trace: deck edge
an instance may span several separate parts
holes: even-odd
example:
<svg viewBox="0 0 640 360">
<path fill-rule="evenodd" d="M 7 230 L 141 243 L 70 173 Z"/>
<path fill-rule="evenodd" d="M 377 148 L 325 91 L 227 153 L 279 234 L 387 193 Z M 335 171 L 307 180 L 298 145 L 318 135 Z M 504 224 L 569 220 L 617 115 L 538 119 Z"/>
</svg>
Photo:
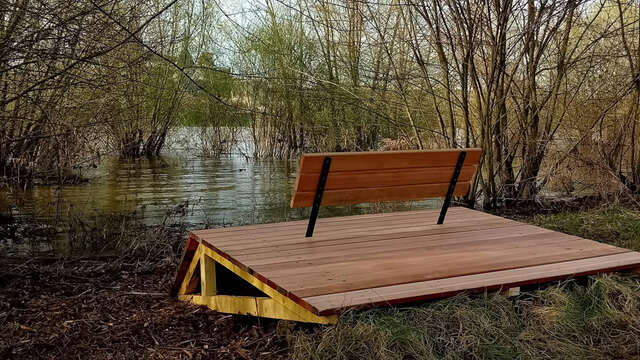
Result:
<svg viewBox="0 0 640 360">
<path fill-rule="evenodd" d="M 176 271 L 174 282 L 169 291 L 169 296 L 177 296 L 178 292 L 185 277 L 188 269 L 191 263 L 197 249 L 200 243 L 200 239 L 192 232 L 190 232 L 184 249 L 183 254 Z"/>
<path fill-rule="evenodd" d="M 303 298 L 312 305 L 315 300 L 343 296 L 356 295 L 368 293 L 374 298 L 377 292 L 393 289 L 403 288 L 420 284 L 435 286 L 446 281 L 477 278 L 489 274 L 496 274 L 503 273 L 508 277 L 516 278 L 526 276 L 519 273 L 533 269 L 541 269 L 560 264 L 568 266 L 575 266 L 576 270 L 561 270 L 556 274 L 525 279 L 513 279 L 509 281 L 487 280 L 481 285 L 468 287 L 462 286 L 447 288 L 446 284 L 439 285 L 442 291 L 429 293 L 420 295 L 418 294 L 390 299 L 357 303 L 344 306 L 322 307 L 315 304 L 319 311 L 320 315 L 338 314 L 347 310 L 387 306 L 449 297 L 462 293 L 475 293 L 487 291 L 493 291 L 516 286 L 524 286 L 584 276 L 628 270 L 640 267 L 640 252 L 628 251 L 622 253 L 540 265 L 459 276 L 451 278 L 438 279 L 419 282 L 399 284 L 376 288 L 356 290 L 349 292 L 314 296 Z M 606 266 L 592 265 L 587 264 L 597 258 L 603 258 L 608 262 Z"/>
<path fill-rule="evenodd" d="M 219 249 L 210 243 L 199 238 L 199 243 L 217 254 L 239 268 L 243 270 L 277 292 L 314 314 L 319 316 L 319 310 L 302 298 L 287 290 L 261 274 L 255 271 L 248 266 L 242 263 L 223 251 Z"/>
</svg>

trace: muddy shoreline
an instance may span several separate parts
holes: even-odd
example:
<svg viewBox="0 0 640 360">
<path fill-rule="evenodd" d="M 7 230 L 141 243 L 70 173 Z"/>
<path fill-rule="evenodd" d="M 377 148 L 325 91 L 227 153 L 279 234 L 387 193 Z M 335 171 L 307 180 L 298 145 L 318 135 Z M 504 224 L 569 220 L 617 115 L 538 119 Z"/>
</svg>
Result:
<svg viewBox="0 0 640 360">
<path fill-rule="evenodd" d="M 173 278 L 181 245 L 184 241 L 186 233 L 182 229 L 154 227 L 146 230 L 153 241 L 126 255 L 68 259 L 40 259 L 0 258 L 0 358 L 205 358 L 228 359 L 276 359 L 287 358 L 286 335 L 281 334 L 284 324 L 269 320 L 219 314 L 206 308 L 187 305 L 167 295 Z M 158 250 L 157 242 L 164 242 L 165 246 Z"/>
</svg>

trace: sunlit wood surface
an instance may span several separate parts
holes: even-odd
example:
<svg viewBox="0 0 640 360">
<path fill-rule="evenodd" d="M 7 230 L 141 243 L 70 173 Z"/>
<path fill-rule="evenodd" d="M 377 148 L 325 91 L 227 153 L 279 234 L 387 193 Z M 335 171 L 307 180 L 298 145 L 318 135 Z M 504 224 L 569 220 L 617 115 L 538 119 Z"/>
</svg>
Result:
<svg viewBox="0 0 640 360">
<path fill-rule="evenodd" d="M 447 296 L 460 292 L 498 289 L 582 275 L 640 267 L 640 253 L 510 220 L 465 208 L 451 208 L 444 225 L 435 225 L 439 211 L 428 210 L 318 219 L 313 238 L 305 238 L 306 221 L 302 221 L 194 231 L 192 237 L 265 283 L 319 315 L 333 314 L 349 308 L 402 303 Z"/>
</svg>

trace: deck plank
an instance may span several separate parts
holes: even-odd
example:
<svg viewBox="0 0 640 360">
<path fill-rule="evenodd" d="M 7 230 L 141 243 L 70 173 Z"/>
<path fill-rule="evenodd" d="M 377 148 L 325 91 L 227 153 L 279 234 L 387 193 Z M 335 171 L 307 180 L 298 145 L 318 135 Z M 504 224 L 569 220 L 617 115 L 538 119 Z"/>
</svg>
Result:
<svg viewBox="0 0 640 360">
<path fill-rule="evenodd" d="M 439 210 L 425 210 L 318 219 L 314 238 L 304 238 L 306 221 L 193 231 L 191 235 L 240 267 L 276 286 L 278 290 L 320 312 L 329 312 L 351 306 L 361 306 L 367 303 L 398 303 L 421 297 L 429 298 L 455 291 L 473 290 L 485 286 L 505 285 L 510 281 L 537 281 L 545 278 L 568 276 L 572 264 L 585 271 L 602 271 L 619 266 L 640 265 L 640 254 L 631 251 L 464 208 L 451 208 L 445 225 L 435 225 Z M 372 291 L 382 297 L 374 297 Z"/>
<path fill-rule="evenodd" d="M 379 230 L 366 232 L 364 236 L 362 231 L 353 232 L 349 231 L 343 231 L 344 237 L 335 236 L 315 236 L 307 241 L 301 241 L 296 238 L 290 238 L 282 240 L 277 239 L 251 245 L 244 244 L 238 245 L 231 245 L 226 249 L 233 250 L 236 255 L 244 255 L 302 249 L 306 249 L 310 250 L 317 247 L 351 244 L 352 247 L 357 246 L 356 243 L 364 243 L 382 240 L 399 239 L 418 236 L 424 237 L 440 235 L 445 236 L 452 233 L 461 234 L 478 230 L 496 229 L 505 227 L 516 228 L 516 226 L 527 226 L 524 224 L 515 225 L 488 221 L 484 223 L 476 225 L 458 225 L 458 229 L 447 227 L 442 227 L 439 229 L 429 229 L 426 225 L 405 227 L 401 233 L 396 228 L 386 228 Z"/>
<path fill-rule="evenodd" d="M 562 279 L 567 277 L 578 276 L 621 270 L 638 267 L 640 263 L 640 254 L 636 252 L 628 252 L 619 254 L 521 268 L 456 277 L 353 291 L 342 293 L 307 297 L 303 299 L 314 306 L 321 314 L 332 313 L 354 307 L 370 307 L 378 305 L 388 305 L 451 296 L 460 292 L 465 292 L 492 290 L 513 286 L 519 286 Z"/>
<path fill-rule="evenodd" d="M 485 252 L 472 254 L 479 255 L 475 259 L 465 255 L 462 260 L 460 254 L 453 253 L 436 256 L 429 256 L 430 266 L 423 266 L 425 262 L 424 256 L 404 259 L 402 264 L 380 261 L 379 268 L 385 269 L 383 273 L 377 271 L 368 264 L 360 264 L 347 270 L 329 271 L 322 269 L 317 269 L 311 274 L 290 274 L 270 275 L 271 279 L 285 288 L 290 289 L 299 297 L 305 297 L 377 287 L 473 274 L 483 272 L 497 271 L 557 262 L 568 261 L 604 255 L 616 254 L 627 251 L 620 249 L 577 249 L 565 250 L 561 247 L 544 245 L 547 252 L 541 255 L 536 255 L 536 246 L 500 251 L 495 253 L 496 258 L 491 258 L 489 253 Z"/>
<path fill-rule="evenodd" d="M 434 227 L 439 213 L 432 211 L 423 211 L 412 211 L 340 217 L 323 218 L 317 219 L 314 237 L 346 229 L 366 229 L 373 224 L 388 226 L 404 222 L 410 222 L 426 224 Z M 238 240 L 249 242 L 261 237 L 286 236 L 304 236 L 308 220 L 286 222 L 210 229 L 192 231 L 196 235 L 203 238 L 216 238 L 216 241 L 234 243 Z M 448 211 L 450 216 L 442 226 L 472 220 L 487 219 L 487 215 L 498 220 L 506 222 L 510 220 L 478 212 L 480 214 L 472 214 L 464 213 L 463 217 L 454 216 L 461 211 L 456 208 L 452 208 Z"/>
<path fill-rule="evenodd" d="M 509 227 L 515 228 L 524 224 L 510 224 L 499 222 L 488 221 L 477 225 L 468 225 L 464 223 L 451 224 L 447 226 L 436 227 L 432 225 L 409 223 L 400 223 L 390 226 L 371 224 L 368 228 L 356 229 L 344 229 L 318 235 L 311 238 L 305 238 L 304 234 L 284 235 L 275 234 L 275 238 L 257 238 L 250 242 L 242 241 L 227 243 L 217 243 L 235 254 L 256 253 L 274 251 L 277 246 L 297 246 L 303 248 L 309 248 L 313 246 L 322 246 L 334 243 L 341 244 L 374 241 L 378 239 L 384 239 L 401 238 L 413 236 L 419 236 L 442 235 L 454 233 L 463 233 L 469 231 Z"/>
<path fill-rule="evenodd" d="M 368 236 L 361 238 L 358 243 L 350 242 L 329 245 L 325 242 L 319 243 L 313 242 L 299 249 L 285 250 L 275 247 L 267 253 L 247 254 L 237 254 L 237 259 L 255 266 L 271 264 L 270 270 L 286 269 L 292 269 L 292 262 L 305 261 L 328 258 L 332 262 L 350 261 L 356 258 L 359 263 L 366 259 L 366 255 L 381 253 L 387 256 L 394 255 L 398 252 L 408 250 L 416 251 L 420 250 L 433 251 L 439 249 L 451 249 L 458 251 L 479 242 L 492 247 L 499 245 L 495 242 L 505 238 L 508 243 L 512 243 L 516 237 L 528 235 L 553 233 L 552 231 L 530 226 L 523 225 L 518 227 L 510 226 L 509 232 L 499 231 L 501 228 L 491 228 L 483 230 L 429 235 L 416 235 L 405 237 L 400 237 L 394 234 L 385 234 L 381 236 Z M 486 244 L 489 240 L 491 244 Z"/>
</svg>

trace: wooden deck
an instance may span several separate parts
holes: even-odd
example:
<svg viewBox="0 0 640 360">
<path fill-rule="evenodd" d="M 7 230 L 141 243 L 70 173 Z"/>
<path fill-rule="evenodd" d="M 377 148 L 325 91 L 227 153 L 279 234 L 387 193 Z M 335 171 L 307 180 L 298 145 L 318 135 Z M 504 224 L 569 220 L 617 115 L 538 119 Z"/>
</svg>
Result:
<svg viewBox="0 0 640 360">
<path fill-rule="evenodd" d="M 274 298 L 273 294 L 284 297 L 317 317 L 329 316 L 354 307 L 368 307 L 402 303 L 449 296 L 459 292 L 493 290 L 571 277 L 640 267 L 640 253 L 525 224 L 465 208 L 451 208 L 445 225 L 435 225 L 439 211 L 429 210 L 318 219 L 314 237 L 305 239 L 306 221 L 280 223 L 194 231 L 191 235 L 184 262 L 176 280 L 185 300 L 189 272 L 194 272 L 193 249 L 204 246 L 214 259 Z"/>
</svg>

